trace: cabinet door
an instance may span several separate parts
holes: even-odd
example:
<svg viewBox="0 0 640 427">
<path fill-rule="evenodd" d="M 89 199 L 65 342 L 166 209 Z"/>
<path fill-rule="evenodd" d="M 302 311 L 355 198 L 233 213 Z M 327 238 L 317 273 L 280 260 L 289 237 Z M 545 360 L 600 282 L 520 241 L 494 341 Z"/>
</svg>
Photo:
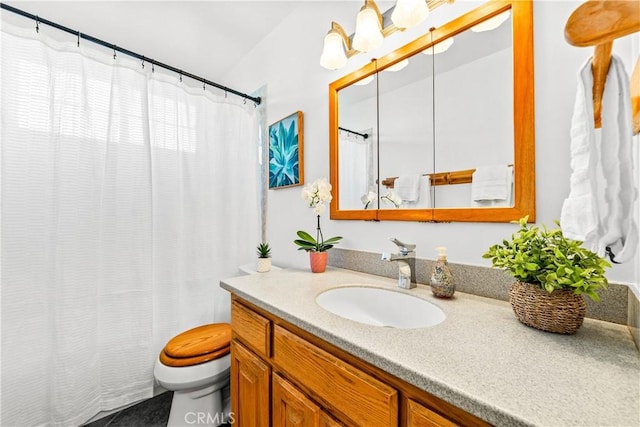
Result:
<svg viewBox="0 0 640 427">
<path fill-rule="evenodd" d="M 287 427 L 291 426 L 310 427 L 319 427 L 320 408 L 293 385 L 278 375 L 274 373 L 272 379 L 272 407 L 273 427 Z"/>
<path fill-rule="evenodd" d="M 282 368 L 288 377 L 297 383 L 303 385 L 312 397 L 346 424 L 370 427 L 398 427 L 398 394 L 396 390 L 377 379 L 278 325 L 274 326 L 274 364 Z"/>
<path fill-rule="evenodd" d="M 322 411 L 321 410 L 320 417 L 319 427 L 343 427 L 343 424 L 341 424 L 329 416 L 326 412 Z"/>
<path fill-rule="evenodd" d="M 232 340 L 231 345 L 231 387 L 232 409 L 238 427 L 269 427 L 269 412 L 270 402 L 269 397 L 270 367 L 238 342 Z"/>
<path fill-rule="evenodd" d="M 407 427 L 454 427 L 456 424 L 425 407 L 412 400 L 408 400 L 407 411 Z"/>
</svg>

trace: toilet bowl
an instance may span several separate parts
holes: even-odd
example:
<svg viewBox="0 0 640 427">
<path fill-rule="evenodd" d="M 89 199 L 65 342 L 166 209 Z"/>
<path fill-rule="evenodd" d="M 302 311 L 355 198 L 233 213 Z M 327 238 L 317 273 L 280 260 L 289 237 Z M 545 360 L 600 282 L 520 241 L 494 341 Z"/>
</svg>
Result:
<svg viewBox="0 0 640 427">
<path fill-rule="evenodd" d="M 228 389 L 230 377 L 230 352 L 231 326 L 226 323 L 215 323 L 194 328 L 182 333 L 171 339 L 160 353 L 154 368 L 154 377 L 159 385 L 174 392 L 168 424 L 168 427 L 187 426 L 217 426 L 225 422 L 230 410 L 229 398 L 223 400 L 223 389 Z"/>
</svg>

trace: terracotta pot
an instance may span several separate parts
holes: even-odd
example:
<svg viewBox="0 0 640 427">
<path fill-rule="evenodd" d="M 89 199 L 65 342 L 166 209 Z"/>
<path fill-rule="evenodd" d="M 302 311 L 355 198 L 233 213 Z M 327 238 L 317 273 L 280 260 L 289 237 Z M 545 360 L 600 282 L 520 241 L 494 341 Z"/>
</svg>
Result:
<svg viewBox="0 0 640 427">
<path fill-rule="evenodd" d="M 586 310 L 586 304 L 582 295 L 576 295 L 570 290 L 555 290 L 551 293 L 533 284 L 522 282 L 515 282 L 510 291 L 510 302 L 518 320 L 528 326 L 549 332 L 565 334 L 574 334 L 582 325 Z"/>
<path fill-rule="evenodd" d="M 309 252 L 310 258 L 310 263 L 311 269 L 313 273 L 320 273 L 325 272 L 327 263 L 328 252 Z"/>
</svg>

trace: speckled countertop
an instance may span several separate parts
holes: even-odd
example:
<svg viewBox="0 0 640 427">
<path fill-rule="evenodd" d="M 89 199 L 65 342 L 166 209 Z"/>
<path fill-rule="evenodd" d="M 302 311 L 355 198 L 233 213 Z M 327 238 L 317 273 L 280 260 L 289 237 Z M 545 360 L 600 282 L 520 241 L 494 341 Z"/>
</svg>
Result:
<svg viewBox="0 0 640 427">
<path fill-rule="evenodd" d="M 433 298 L 430 289 L 422 284 L 408 292 L 397 288 L 395 280 L 352 271 L 329 267 L 324 274 L 316 274 L 300 270 L 284 270 L 225 279 L 220 284 L 223 288 L 358 357 L 495 425 L 504 426 L 530 425 L 545 426 L 640 426 L 640 358 L 627 327 L 587 318 L 577 334 L 568 336 L 543 332 L 518 323 L 508 302 L 459 293 L 450 301 Z M 396 329 L 371 326 L 344 319 L 325 310 L 315 303 L 316 295 L 328 289 L 347 285 L 366 285 L 391 289 L 412 294 L 433 302 L 445 311 L 447 317 L 444 322 L 431 328 L 413 329 Z"/>
</svg>

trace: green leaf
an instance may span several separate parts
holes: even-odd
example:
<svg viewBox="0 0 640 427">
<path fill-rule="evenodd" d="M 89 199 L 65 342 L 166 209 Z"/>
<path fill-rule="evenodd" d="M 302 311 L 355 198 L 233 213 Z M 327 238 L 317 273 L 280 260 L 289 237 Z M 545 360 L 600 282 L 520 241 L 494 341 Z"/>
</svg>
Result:
<svg viewBox="0 0 640 427">
<path fill-rule="evenodd" d="M 307 240 L 305 241 L 316 243 L 316 241 L 314 237 L 313 237 L 308 233 L 304 231 L 301 230 L 297 232 L 297 235 L 303 240 Z"/>
<path fill-rule="evenodd" d="M 333 237 L 326 240 L 324 240 L 324 244 L 334 244 L 339 242 L 342 238 L 342 236 L 335 236 L 337 237 Z"/>
<path fill-rule="evenodd" d="M 608 284 L 605 274 L 605 269 L 611 267 L 610 263 L 582 246 L 582 242 L 566 238 L 559 227 L 548 229 L 544 224 L 540 227 L 528 225 L 528 216 L 511 222 L 520 226 L 516 233 L 511 234 L 511 240 L 503 239 L 501 244 L 492 245 L 482 256 L 490 260 L 494 268 L 504 269 L 514 277 L 524 281 L 540 285 L 544 289 L 550 292 L 556 289 L 566 289 L 585 294 L 597 301 L 599 298 L 596 291 L 607 288 Z"/>
<path fill-rule="evenodd" d="M 294 243 L 302 247 L 307 248 L 315 248 L 316 245 L 313 243 L 308 242 L 303 240 L 294 240 Z"/>
</svg>

